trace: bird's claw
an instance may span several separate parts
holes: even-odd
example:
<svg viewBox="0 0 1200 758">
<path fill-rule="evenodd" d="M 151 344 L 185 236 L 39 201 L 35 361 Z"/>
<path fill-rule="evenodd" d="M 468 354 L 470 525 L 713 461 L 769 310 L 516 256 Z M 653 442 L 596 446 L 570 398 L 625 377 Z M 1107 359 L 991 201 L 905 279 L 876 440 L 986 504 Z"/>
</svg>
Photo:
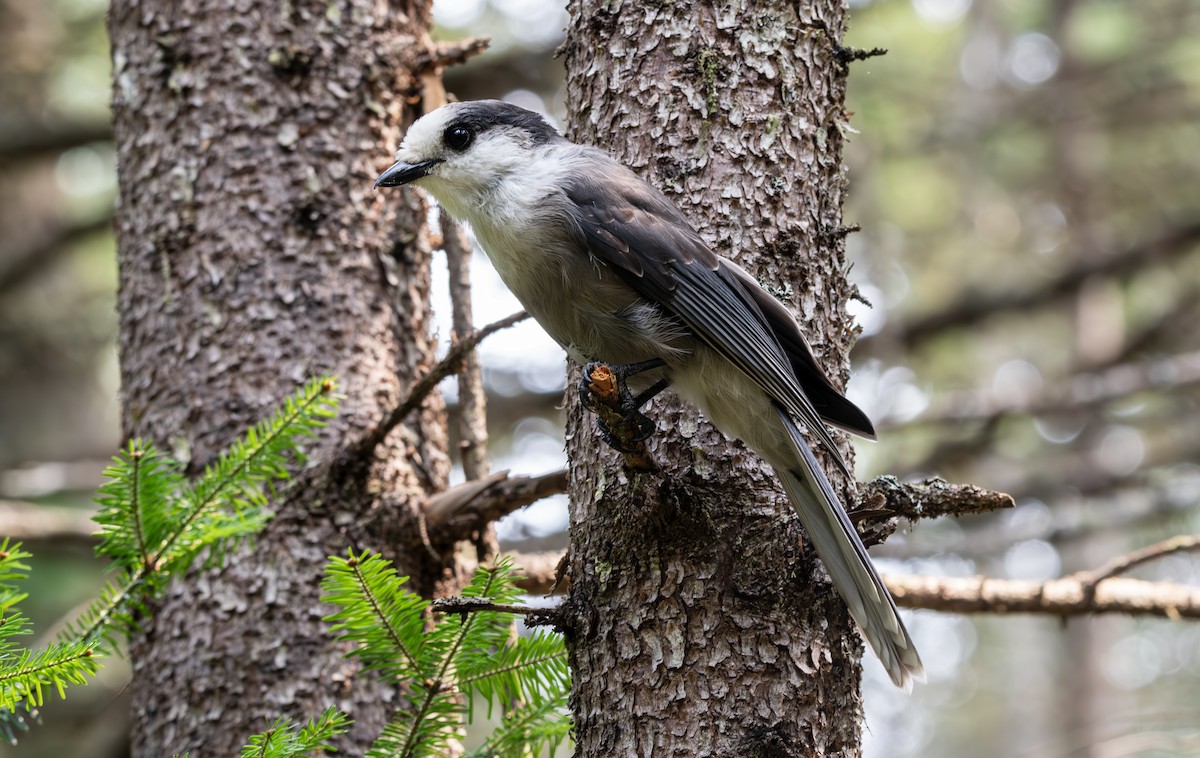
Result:
<svg viewBox="0 0 1200 758">
<path fill-rule="evenodd" d="M 619 452 L 632 455 L 642 453 L 641 444 L 653 434 L 655 426 L 652 420 L 644 414 L 636 412 L 622 418 L 622 429 L 626 432 L 621 438 L 612 433 L 602 418 L 596 417 L 596 428 L 598 436 L 610 447 Z"/>
<path fill-rule="evenodd" d="M 638 409 L 654 394 L 645 394 L 635 397 L 626 385 L 626 377 L 645 370 L 659 366 L 662 362 L 651 362 L 630 367 L 613 365 L 601 362 L 592 362 L 585 366 L 579 387 L 581 399 L 585 407 L 597 414 L 596 426 L 599 436 L 612 448 L 629 456 L 644 453 L 641 443 L 653 434 L 655 427 L 653 421 Z M 659 389 L 666 384 L 664 380 L 654 387 Z"/>
</svg>

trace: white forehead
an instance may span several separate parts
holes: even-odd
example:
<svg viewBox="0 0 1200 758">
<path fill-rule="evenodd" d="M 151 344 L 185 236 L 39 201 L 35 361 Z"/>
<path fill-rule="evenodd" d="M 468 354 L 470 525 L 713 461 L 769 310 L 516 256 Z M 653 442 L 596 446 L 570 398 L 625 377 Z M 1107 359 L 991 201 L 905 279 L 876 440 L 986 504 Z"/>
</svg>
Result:
<svg viewBox="0 0 1200 758">
<path fill-rule="evenodd" d="M 459 104 L 455 103 L 443 106 L 421 117 L 411 125 L 404 138 L 397 153 L 397 159 L 402 160 L 406 159 L 419 160 L 422 156 L 440 153 L 443 132 L 457 114 Z"/>
</svg>

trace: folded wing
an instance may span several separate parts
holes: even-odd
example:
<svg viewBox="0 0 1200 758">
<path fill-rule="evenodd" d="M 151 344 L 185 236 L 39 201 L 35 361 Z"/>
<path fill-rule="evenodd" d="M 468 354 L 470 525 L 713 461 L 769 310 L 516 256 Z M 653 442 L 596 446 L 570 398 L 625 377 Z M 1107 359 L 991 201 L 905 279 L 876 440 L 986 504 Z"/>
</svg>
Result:
<svg viewBox="0 0 1200 758">
<path fill-rule="evenodd" d="M 818 365 L 790 312 L 740 267 L 715 255 L 670 200 L 622 167 L 615 166 L 607 182 L 599 183 L 582 176 L 571 183 L 567 194 L 577 210 L 577 221 L 592 255 L 612 268 L 643 297 L 662 304 L 706 343 L 736 365 L 811 432 L 845 471 L 845 465 L 823 421 L 873 439 L 875 433 L 865 414 L 839 393 Z M 622 181 L 610 181 L 614 173 L 622 176 Z"/>
</svg>

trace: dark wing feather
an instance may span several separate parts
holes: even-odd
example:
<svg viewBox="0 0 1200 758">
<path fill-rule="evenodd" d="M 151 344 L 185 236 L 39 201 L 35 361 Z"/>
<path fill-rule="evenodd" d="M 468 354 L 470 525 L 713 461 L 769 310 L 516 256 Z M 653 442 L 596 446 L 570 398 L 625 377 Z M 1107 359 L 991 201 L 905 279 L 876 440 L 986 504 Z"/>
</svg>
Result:
<svg viewBox="0 0 1200 758">
<path fill-rule="evenodd" d="M 579 226 L 592 255 L 609 265 L 642 296 L 662 304 L 704 341 L 736 365 L 807 427 L 845 471 L 846 466 L 808 393 L 809 387 L 831 412 L 830 421 L 858 431 L 872 428 L 864 415 L 838 394 L 817 366 L 790 314 L 746 274 L 716 257 L 670 200 L 616 163 L 602 184 L 581 176 L 571 183 L 566 193 L 577 209 Z M 857 416 L 845 412 L 846 405 L 858 412 Z M 839 403 L 828 400 L 831 393 L 839 398 Z M 800 379 L 807 381 L 802 392 Z"/>
<path fill-rule="evenodd" d="M 819 415 L 825 422 L 869 439 L 876 439 L 873 424 L 863 411 L 841 394 L 817 362 L 794 317 L 775 297 L 758 285 L 752 276 L 734 262 L 722 259 L 721 264 L 731 269 L 742 281 L 746 290 L 751 294 L 764 316 L 769 329 L 775 336 L 790 360 L 791 366 L 802 387 Z"/>
</svg>

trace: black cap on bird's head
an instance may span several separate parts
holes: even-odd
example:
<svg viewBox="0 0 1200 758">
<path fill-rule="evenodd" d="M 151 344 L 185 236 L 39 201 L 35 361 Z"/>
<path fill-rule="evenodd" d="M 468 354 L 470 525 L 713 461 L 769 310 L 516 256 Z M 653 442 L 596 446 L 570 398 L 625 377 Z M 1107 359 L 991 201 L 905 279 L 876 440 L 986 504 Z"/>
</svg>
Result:
<svg viewBox="0 0 1200 758">
<path fill-rule="evenodd" d="M 467 154 L 471 154 L 471 170 L 486 176 L 496 163 L 508 164 L 512 161 L 515 150 L 532 148 L 562 138 L 556 130 L 539 114 L 509 103 L 493 100 L 482 100 L 448 104 L 418 119 L 409 129 L 396 155 L 396 162 L 377 178 L 374 187 L 401 186 L 432 175 L 440 164 L 462 164 Z M 489 142 L 489 149 L 481 155 L 473 148 L 481 142 Z"/>
</svg>

